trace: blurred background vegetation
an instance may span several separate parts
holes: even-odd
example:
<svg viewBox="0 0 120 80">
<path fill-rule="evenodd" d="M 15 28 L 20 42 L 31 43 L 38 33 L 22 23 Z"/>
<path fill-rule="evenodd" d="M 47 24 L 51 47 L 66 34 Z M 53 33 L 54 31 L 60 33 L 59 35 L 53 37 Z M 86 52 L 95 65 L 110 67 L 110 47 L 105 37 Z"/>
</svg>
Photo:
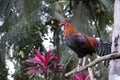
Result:
<svg viewBox="0 0 120 80">
<path fill-rule="evenodd" d="M 111 41 L 111 32 L 113 24 L 113 16 L 114 0 L 0 0 L 0 65 L 0 80 L 7 80 L 7 77 L 12 77 L 12 79 L 17 80 L 43 80 L 39 78 L 41 77 L 32 77 L 28 75 L 25 74 L 25 68 L 28 66 L 25 64 L 25 60 L 35 55 L 34 51 L 32 50 L 37 49 L 38 49 L 42 52 L 46 52 L 47 50 L 45 46 L 45 45 L 49 46 L 50 45 L 44 41 L 48 40 L 52 45 L 55 53 L 61 58 L 60 63 L 65 64 L 63 68 L 64 72 L 60 74 L 55 75 L 51 75 L 51 79 L 49 80 L 72 80 L 72 77 L 65 78 L 64 75 L 65 73 L 70 71 L 71 70 L 75 67 L 76 67 L 78 59 L 74 53 L 65 45 L 64 30 L 59 26 L 59 22 L 63 20 L 68 20 L 76 26 L 77 30 L 90 36 L 96 37 L 100 37 L 104 40 L 107 41 Z M 100 63 L 92 68 L 96 77 L 97 80 L 107 80 L 109 67 L 105 68 L 102 63 Z M 90 59 L 90 61 L 86 61 L 86 64 L 95 59 L 96 55 L 92 56 L 94 57 L 88 56 L 86 57 Z M 11 71 L 15 72 L 14 73 L 10 72 L 11 67 L 15 69 Z M 88 71 L 84 71 L 85 74 Z M 47 47 L 50 48 L 51 50 L 51 47 Z M 44 44 L 42 43 L 45 42 Z"/>
</svg>

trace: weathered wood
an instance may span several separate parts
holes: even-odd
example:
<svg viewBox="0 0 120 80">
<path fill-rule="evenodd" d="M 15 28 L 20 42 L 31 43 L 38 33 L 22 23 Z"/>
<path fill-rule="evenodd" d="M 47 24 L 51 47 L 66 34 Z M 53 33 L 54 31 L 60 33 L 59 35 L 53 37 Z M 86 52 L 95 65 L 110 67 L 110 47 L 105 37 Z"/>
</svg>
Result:
<svg viewBox="0 0 120 80">
<path fill-rule="evenodd" d="M 112 52 L 118 52 L 119 55 L 120 53 L 119 54 L 120 50 L 120 0 L 115 0 L 114 7 L 114 27 L 112 37 Z M 110 63 L 109 79 L 110 80 L 120 80 L 120 59 L 116 59 L 118 60 L 111 60 Z"/>
</svg>

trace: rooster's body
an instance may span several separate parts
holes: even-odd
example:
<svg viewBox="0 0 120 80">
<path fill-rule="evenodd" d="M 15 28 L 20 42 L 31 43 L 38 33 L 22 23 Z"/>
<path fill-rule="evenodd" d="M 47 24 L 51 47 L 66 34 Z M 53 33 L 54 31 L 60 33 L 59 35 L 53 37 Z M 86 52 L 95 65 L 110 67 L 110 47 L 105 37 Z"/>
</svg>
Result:
<svg viewBox="0 0 120 80">
<path fill-rule="evenodd" d="M 92 55 L 93 53 L 98 52 L 98 55 L 101 56 L 106 55 L 111 53 L 111 43 L 105 42 L 102 41 L 92 37 L 90 37 L 86 35 L 82 34 L 79 32 L 77 32 L 72 24 L 66 21 L 62 21 L 60 24 L 65 27 L 66 40 L 66 44 L 75 52 L 77 53 L 75 54 L 77 54 L 79 58 L 81 58 L 87 55 L 88 54 Z"/>
</svg>

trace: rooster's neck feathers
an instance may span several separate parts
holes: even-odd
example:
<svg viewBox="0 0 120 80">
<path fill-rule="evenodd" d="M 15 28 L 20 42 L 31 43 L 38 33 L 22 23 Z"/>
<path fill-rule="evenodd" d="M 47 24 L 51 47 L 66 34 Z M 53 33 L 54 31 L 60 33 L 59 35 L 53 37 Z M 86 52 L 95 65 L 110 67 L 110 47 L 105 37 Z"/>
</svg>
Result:
<svg viewBox="0 0 120 80">
<path fill-rule="evenodd" d="M 66 39 L 68 39 L 69 38 L 71 34 L 75 33 L 76 31 L 73 25 L 67 25 L 69 26 L 65 27 Z"/>
</svg>

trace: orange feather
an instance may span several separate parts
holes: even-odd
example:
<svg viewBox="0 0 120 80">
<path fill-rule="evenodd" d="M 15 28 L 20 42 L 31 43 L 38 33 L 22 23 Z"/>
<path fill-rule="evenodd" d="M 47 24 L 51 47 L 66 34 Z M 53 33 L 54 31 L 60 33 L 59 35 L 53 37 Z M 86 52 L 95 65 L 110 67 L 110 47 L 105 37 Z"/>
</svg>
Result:
<svg viewBox="0 0 120 80">
<path fill-rule="evenodd" d="M 72 24 L 68 24 L 66 28 L 65 26 L 66 39 L 68 39 L 69 38 L 71 34 L 75 33 L 76 31 L 73 25 Z"/>
</svg>

